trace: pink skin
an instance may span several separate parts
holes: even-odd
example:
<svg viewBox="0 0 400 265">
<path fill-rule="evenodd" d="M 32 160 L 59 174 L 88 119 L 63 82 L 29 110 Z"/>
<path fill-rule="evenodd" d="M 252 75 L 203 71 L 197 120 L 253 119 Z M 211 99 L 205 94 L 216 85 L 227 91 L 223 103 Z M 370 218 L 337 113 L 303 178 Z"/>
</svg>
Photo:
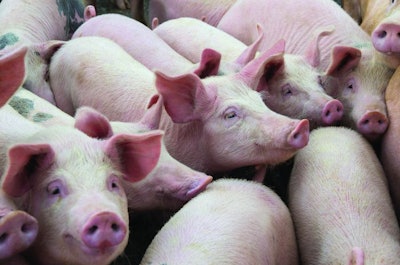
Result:
<svg viewBox="0 0 400 265">
<path fill-rule="evenodd" d="M 400 264 L 400 231 L 390 197 L 386 178 L 381 164 L 372 147 L 368 141 L 358 133 L 353 130 L 342 127 L 327 127 L 314 130 L 311 134 L 309 145 L 296 154 L 289 182 L 288 197 L 288 205 L 293 219 L 302 264 L 316 265 L 321 264 L 346 264 L 350 265 L 379 264 Z"/>
<path fill-rule="evenodd" d="M 1 55 L 9 52 L 22 46 L 28 46 L 26 65 L 26 74 L 25 87 L 49 101 L 54 103 L 54 99 L 47 80 L 48 62 L 51 54 L 42 54 L 43 47 L 49 40 L 68 40 L 71 36 L 71 32 L 75 30 L 74 26 L 74 22 L 78 24 L 82 22 L 84 18 L 78 16 L 81 12 L 83 16 L 83 3 L 78 7 L 79 11 L 75 12 L 77 10 L 70 8 L 74 14 L 74 18 L 68 15 L 63 14 L 67 11 L 58 6 L 57 1 L 51 0 L 41 0 L 35 1 L 31 0 L 27 1 L 23 0 L 3 0 L 1 3 L 0 18 L 0 36 L 7 34 L 13 34 L 18 40 L 7 45 L 0 51 Z M 60 6 L 63 5 L 66 0 L 62 0 Z M 80 0 L 74 0 L 75 3 Z M 72 4 L 72 1 L 67 2 Z"/>
<path fill-rule="evenodd" d="M 295 265 L 299 264 L 295 234 L 291 217 L 287 207 L 275 193 L 264 185 L 250 181 L 230 179 L 220 179 L 211 183 L 205 191 L 190 201 L 169 220 L 156 235 L 147 249 L 140 264 L 248 264 Z"/>
<path fill-rule="evenodd" d="M 144 180 L 133 183 L 123 181 L 123 185 L 128 198 L 128 207 L 135 210 L 148 210 L 159 209 L 178 210 L 186 202 L 204 190 L 208 184 L 212 181 L 212 177 L 191 169 L 171 157 L 163 144 L 159 161 L 155 167 Z M 103 139 L 111 137 L 115 132 L 122 133 L 134 133 L 158 129 L 161 116 L 162 106 L 162 100 L 158 97 L 151 104 L 143 117 L 139 123 L 111 122 L 112 128 L 105 125 L 109 122 L 106 117 L 88 107 L 82 107 L 78 109 L 75 116 L 77 128 L 85 127 L 86 133 L 92 137 Z"/>
<path fill-rule="evenodd" d="M 400 220 L 400 160 L 398 155 L 400 151 L 400 147 L 398 139 L 398 136 L 400 132 L 400 102 L 398 89 L 400 85 L 400 70 L 396 70 L 390 82 L 386 91 L 385 96 L 388 111 L 388 115 L 391 122 L 389 127 L 382 139 L 381 143 L 380 156 L 383 167 L 389 183 L 390 192 L 398 220 Z"/>
<path fill-rule="evenodd" d="M 24 60 L 27 50 L 26 46 L 9 53 L 1 57 L 0 58 L 0 107 L 4 105 L 20 86 L 22 85 L 25 73 Z"/>
<path fill-rule="evenodd" d="M 50 78 L 56 98 L 57 106 L 69 113 L 74 113 L 76 107 L 85 105 L 95 108 L 112 120 L 138 122 L 143 115 L 149 98 L 157 92 L 162 96 L 164 105 L 159 128 L 165 130 L 165 145 L 174 158 L 192 168 L 209 174 L 226 171 L 243 166 L 279 163 L 292 157 L 297 150 L 307 144 L 309 125 L 308 121 L 291 119 L 273 112 L 265 106 L 259 93 L 255 90 L 267 64 L 272 60 L 273 56 L 268 56 L 269 50 L 263 56 L 265 60 L 258 60 L 247 65 L 238 73 L 222 76 L 214 76 L 202 79 L 192 73 L 174 77 L 170 77 L 158 72 L 153 73 L 130 57 L 122 48 L 107 39 L 95 37 L 84 37 L 70 40 L 54 55 L 50 69 Z M 81 63 L 86 65 L 82 73 Z M 90 58 L 91 64 L 83 63 Z"/>
<path fill-rule="evenodd" d="M 95 36 L 104 37 L 113 40 L 127 51 L 131 56 L 151 70 L 159 70 L 170 75 L 178 75 L 192 71 L 201 77 L 205 77 L 209 75 L 213 75 L 218 73 L 219 61 L 211 60 L 204 55 L 198 66 L 194 64 L 179 54 L 174 50 L 164 41 L 150 29 L 141 23 L 124 15 L 116 14 L 103 14 L 90 19 L 77 29 L 72 38 L 87 36 Z M 89 5 L 85 10 L 91 7 Z"/>
<path fill-rule="evenodd" d="M 337 79 L 335 89 L 328 94 L 341 101 L 344 106 L 344 115 L 343 119 L 348 121 L 345 125 L 358 130 L 357 124 L 372 107 L 380 105 L 377 111 L 387 118 L 383 95 L 388 82 L 394 70 L 382 63 L 382 55 L 375 50 L 367 33 L 362 30 L 356 22 L 333 1 L 327 0 L 318 1 L 308 0 L 284 2 L 277 0 L 258 1 L 254 0 L 238 0 L 225 14 L 218 25 L 218 27 L 247 44 L 251 43 L 257 38 L 258 33 L 254 27 L 257 23 L 261 25 L 266 36 L 260 44 L 259 49 L 261 51 L 269 47 L 280 39 L 285 39 L 287 43 L 285 53 L 303 55 L 307 53 L 307 41 L 314 38 L 315 31 L 322 27 L 334 26 L 335 30 L 320 40 L 320 63 L 316 68 Z M 288 23 L 276 23 L 287 17 L 301 17 L 301 19 L 295 19 Z M 365 135 L 370 139 L 370 134 L 376 135 L 373 130 L 368 130 Z M 349 83 L 353 79 L 352 92 L 348 93 Z M 365 106 L 365 100 L 371 102 L 372 106 Z M 266 9 L 275 11 L 266 13 Z M 360 109 L 354 111 L 354 107 Z M 359 111 L 362 107 L 364 111 Z"/>
<path fill-rule="evenodd" d="M 2 181 L 3 190 L 15 201 L 18 208 L 26 211 L 38 220 L 39 228 L 37 239 L 29 249 L 28 255 L 30 260 L 42 264 L 89 264 L 93 261 L 97 264 L 108 264 L 124 251 L 128 238 L 128 223 L 127 200 L 121 182 L 122 177 L 127 181 L 139 181 L 152 171 L 158 160 L 161 148 L 161 131 L 133 135 L 117 134 L 106 140 L 93 139 L 82 132 L 69 126 L 54 126 L 43 128 L 21 117 L 11 115 L 9 108 L 3 107 L 0 112 L 1 124 L 2 153 L 8 150 L 6 166 Z M 104 213 L 112 223 L 112 234 L 108 229 L 103 218 L 96 218 Z M 32 162 L 37 165 L 34 170 L 31 166 Z M 93 228 L 84 232 L 89 227 Z M 52 242 L 47 244 L 42 242 Z"/>
<path fill-rule="evenodd" d="M 139 5 L 136 3 L 142 1 L 148 2 L 148 10 L 144 10 L 145 14 L 144 15 L 147 25 L 151 25 L 151 23 L 154 18 L 158 18 L 161 23 L 171 19 L 182 17 L 191 17 L 203 20 L 207 23 L 213 26 L 216 26 L 224 14 L 236 0 L 219 0 L 221 1 L 207 0 L 203 1 L 191 0 L 182 1 L 178 0 L 153 0 L 149 1 L 145 0 L 131 0 L 131 6 Z"/>
</svg>

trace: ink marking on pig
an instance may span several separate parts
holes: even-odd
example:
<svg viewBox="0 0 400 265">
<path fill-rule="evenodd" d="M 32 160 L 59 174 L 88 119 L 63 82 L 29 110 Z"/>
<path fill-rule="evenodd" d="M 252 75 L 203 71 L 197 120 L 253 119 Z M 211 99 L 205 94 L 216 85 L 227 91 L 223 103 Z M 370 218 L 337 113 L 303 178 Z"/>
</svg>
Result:
<svg viewBox="0 0 400 265">
<path fill-rule="evenodd" d="M 9 105 L 14 108 L 17 112 L 26 118 L 27 118 L 29 114 L 34 108 L 34 104 L 32 100 L 27 99 L 16 96 L 13 96 L 9 102 Z"/>
<path fill-rule="evenodd" d="M 84 18 L 84 6 L 81 0 L 55 0 L 57 1 L 58 11 L 61 16 L 65 16 L 66 18 L 66 24 L 64 28 L 66 34 L 70 37 L 72 36 L 72 35 L 76 30 L 84 21 L 83 16 Z"/>
<path fill-rule="evenodd" d="M 6 46 L 13 45 L 19 41 L 19 37 L 14 34 L 9 32 L 9 33 L 4 34 L 1 36 L 0 37 L 0 50 L 5 48 Z"/>
<path fill-rule="evenodd" d="M 50 114 L 41 112 L 38 113 L 37 113 L 33 116 L 33 120 L 34 122 L 38 122 L 38 123 L 46 121 L 53 118 L 54 116 Z"/>
</svg>

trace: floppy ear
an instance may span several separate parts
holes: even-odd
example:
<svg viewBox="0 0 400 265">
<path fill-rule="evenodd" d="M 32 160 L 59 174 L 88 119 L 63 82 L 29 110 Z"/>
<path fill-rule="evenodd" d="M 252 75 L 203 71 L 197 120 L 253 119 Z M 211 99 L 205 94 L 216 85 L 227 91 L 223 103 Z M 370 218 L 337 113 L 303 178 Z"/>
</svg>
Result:
<svg viewBox="0 0 400 265">
<path fill-rule="evenodd" d="M 83 132 L 87 135 L 93 138 L 104 139 L 108 139 L 114 134 L 108 118 L 96 110 L 90 107 L 85 106 L 77 109 L 75 116 L 75 123 L 74 127 Z"/>
<path fill-rule="evenodd" d="M 258 38 L 249 46 L 245 49 L 235 61 L 235 63 L 241 67 L 242 68 L 243 67 L 256 57 L 257 51 L 262 39 L 263 39 L 264 35 L 264 33 L 261 25 L 259 24 L 256 25 L 258 33 Z"/>
<path fill-rule="evenodd" d="M 21 85 L 23 84 L 25 76 L 25 56 L 27 52 L 27 47 L 22 47 L 0 57 L 0 107 L 4 105 Z"/>
<path fill-rule="evenodd" d="M 47 144 L 19 144 L 11 147 L 8 153 L 8 166 L 3 177 L 3 190 L 9 195 L 15 197 L 19 197 L 23 195 L 31 189 L 34 181 L 32 178 L 36 176 L 41 171 L 49 167 L 54 162 L 54 152 L 51 146 Z"/>
<path fill-rule="evenodd" d="M 358 65 L 361 58 L 362 54 L 360 50 L 356 48 L 345 46 L 335 46 L 332 50 L 331 63 L 326 72 L 327 75 L 336 76 L 340 75 L 341 73 L 346 72 L 350 70 Z"/>
<path fill-rule="evenodd" d="M 156 87 L 159 93 L 162 95 L 165 109 L 175 124 L 176 123 L 186 123 L 194 120 L 198 120 L 203 116 L 204 112 L 208 110 L 210 105 L 215 101 L 216 95 L 213 91 L 208 92 L 200 79 L 197 75 L 191 73 L 182 75 L 177 77 L 170 77 L 165 75 L 158 71 L 155 71 L 156 77 Z"/>
<path fill-rule="evenodd" d="M 199 66 L 194 72 L 195 74 L 201 78 L 204 78 L 210 76 L 216 75 L 218 74 L 221 58 L 221 54 L 218 52 L 212 49 L 207 48 L 203 50 L 200 61 Z"/>
<path fill-rule="evenodd" d="M 157 94 L 156 94 L 151 97 L 151 98 L 148 104 L 146 111 L 141 119 L 139 123 L 141 124 L 150 130 L 154 130 L 159 129 L 162 111 L 163 109 L 163 100 L 161 95 Z"/>
<path fill-rule="evenodd" d="M 329 26 L 316 29 L 315 33 L 315 36 L 310 43 L 306 51 L 305 58 L 308 63 L 313 67 L 317 67 L 320 63 L 320 55 L 319 42 L 321 38 L 330 34 L 335 30 L 335 26 L 331 25 Z"/>
<path fill-rule="evenodd" d="M 146 177 L 153 169 L 157 165 L 161 151 L 161 144 L 163 133 L 161 130 L 156 130 L 139 134 L 117 134 L 111 137 L 105 144 L 105 152 L 115 164 L 116 163 L 124 175 L 124 177 L 127 181 L 134 182 L 139 181 Z"/>
<path fill-rule="evenodd" d="M 66 42 L 67 41 L 55 40 L 51 40 L 49 41 L 48 41 L 40 43 L 34 45 L 33 48 L 38 55 L 39 53 L 40 57 L 42 57 L 45 62 L 49 63 L 51 59 L 51 58 L 57 50 L 63 46 Z"/>
</svg>

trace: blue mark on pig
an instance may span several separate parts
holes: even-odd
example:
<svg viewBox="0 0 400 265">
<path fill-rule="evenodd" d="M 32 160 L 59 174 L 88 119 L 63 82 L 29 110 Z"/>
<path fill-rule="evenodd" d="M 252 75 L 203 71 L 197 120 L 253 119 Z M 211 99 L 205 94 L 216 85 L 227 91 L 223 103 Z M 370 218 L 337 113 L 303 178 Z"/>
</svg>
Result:
<svg viewBox="0 0 400 265">
<path fill-rule="evenodd" d="M 0 50 L 4 49 L 6 46 L 10 46 L 13 45 L 19 41 L 18 35 L 17 37 L 14 33 L 9 33 L 11 32 L 4 34 L 0 36 Z"/>
<path fill-rule="evenodd" d="M 75 31 L 84 21 L 84 9 L 85 7 L 82 1 L 83 0 L 56 0 L 59 14 L 66 17 L 66 24 L 64 28 L 65 32 L 68 37 L 71 37 L 72 35 Z"/>
<path fill-rule="evenodd" d="M 50 114 L 41 112 L 39 112 L 35 114 L 32 118 L 33 121 L 38 123 L 46 121 L 53 118 L 54 116 Z"/>
<path fill-rule="evenodd" d="M 10 106 L 14 108 L 17 112 L 26 118 L 27 118 L 29 114 L 34 108 L 34 104 L 32 100 L 23 98 L 16 96 L 14 96 L 10 99 L 9 104 Z"/>
</svg>

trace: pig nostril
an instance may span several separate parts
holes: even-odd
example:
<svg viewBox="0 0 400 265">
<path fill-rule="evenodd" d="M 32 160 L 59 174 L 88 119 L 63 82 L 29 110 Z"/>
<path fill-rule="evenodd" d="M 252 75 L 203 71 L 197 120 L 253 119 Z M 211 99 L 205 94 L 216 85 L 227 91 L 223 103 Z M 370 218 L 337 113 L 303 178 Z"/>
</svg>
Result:
<svg viewBox="0 0 400 265">
<path fill-rule="evenodd" d="M 121 231 L 120 230 L 120 226 L 117 224 L 113 223 L 111 226 L 111 229 L 115 232 Z"/>
<path fill-rule="evenodd" d="M 8 236 L 8 234 L 6 233 L 4 233 L 0 235 L 0 244 L 5 242 L 7 240 Z"/>
<path fill-rule="evenodd" d="M 88 232 L 89 234 L 93 234 L 98 230 L 98 226 L 95 225 L 91 227 L 88 229 Z"/>
<path fill-rule="evenodd" d="M 293 135 L 293 139 L 298 139 L 300 134 L 301 133 L 296 133 Z"/>
<path fill-rule="evenodd" d="M 378 37 L 381 38 L 385 38 L 387 34 L 387 32 L 385 31 L 381 31 L 380 33 L 379 31 Z"/>
<path fill-rule="evenodd" d="M 330 116 L 330 111 L 328 110 L 325 114 L 325 116 Z"/>
<path fill-rule="evenodd" d="M 369 123 L 369 119 L 365 119 L 362 123 L 364 125 L 368 124 Z"/>
</svg>

